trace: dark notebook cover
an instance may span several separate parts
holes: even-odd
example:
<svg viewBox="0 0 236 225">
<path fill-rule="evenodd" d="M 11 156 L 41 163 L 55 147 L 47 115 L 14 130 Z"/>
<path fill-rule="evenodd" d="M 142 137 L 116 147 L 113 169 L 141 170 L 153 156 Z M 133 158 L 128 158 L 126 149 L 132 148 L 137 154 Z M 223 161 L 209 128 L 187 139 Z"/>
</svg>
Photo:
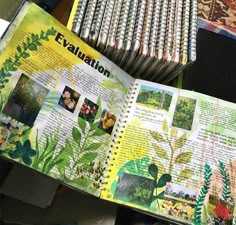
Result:
<svg viewBox="0 0 236 225">
<path fill-rule="evenodd" d="M 184 71 L 183 85 L 182 88 L 199 92 L 205 94 L 217 97 L 222 99 L 236 103 L 236 40 L 205 30 L 199 29 L 197 37 L 197 59 L 195 63 L 189 67 Z"/>
</svg>

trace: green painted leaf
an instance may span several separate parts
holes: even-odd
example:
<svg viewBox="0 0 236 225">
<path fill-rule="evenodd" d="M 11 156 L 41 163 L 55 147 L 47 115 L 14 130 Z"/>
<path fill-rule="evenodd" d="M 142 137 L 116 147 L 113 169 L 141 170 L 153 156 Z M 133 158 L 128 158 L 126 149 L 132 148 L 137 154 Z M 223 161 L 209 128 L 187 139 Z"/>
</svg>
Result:
<svg viewBox="0 0 236 225">
<path fill-rule="evenodd" d="M 23 52 L 21 56 L 24 58 L 26 58 L 30 56 L 30 54 L 26 52 Z"/>
<path fill-rule="evenodd" d="M 78 161 L 78 163 L 88 164 L 89 163 L 94 160 L 97 156 L 97 153 L 87 153 L 83 155 Z"/>
<path fill-rule="evenodd" d="M 92 144 L 88 146 L 88 147 L 84 149 L 85 151 L 96 150 L 101 147 L 102 143 L 92 143 Z"/>
<path fill-rule="evenodd" d="M 159 179 L 157 184 L 156 187 L 159 188 L 163 187 L 167 184 L 166 183 L 171 181 L 171 179 L 172 179 L 170 174 L 163 174 Z"/>
<path fill-rule="evenodd" d="M 26 43 L 24 41 L 23 44 L 23 49 L 26 50 L 27 50 L 28 47 Z"/>
<path fill-rule="evenodd" d="M 192 158 L 193 153 L 191 152 L 182 152 L 184 153 L 180 153 L 177 157 L 176 156 L 175 163 L 182 164 L 186 164 L 190 162 Z"/>
<path fill-rule="evenodd" d="M 56 165 L 60 165 L 64 160 L 65 159 L 59 159 L 49 164 L 46 171 L 45 172 L 47 175 Z"/>
<path fill-rule="evenodd" d="M 74 126 L 72 130 L 72 134 L 74 141 L 78 144 L 80 144 L 81 140 L 81 134 L 79 130 L 75 127 Z"/>
<path fill-rule="evenodd" d="M 97 129 L 98 125 L 99 125 L 100 121 L 98 121 L 92 124 L 90 129 L 91 131 Z"/>
<path fill-rule="evenodd" d="M 208 125 L 210 126 L 206 129 L 212 131 L 213 133 L 217 132 L 215 133 L 223 133 L 224 131 L 224 127 L 220 126 L 217 124 L 210 124 L 212 125 Z"/>
<path fill-rule="evenodd" d="M 83 133 L 85 132 L 86 126 L 86 121 L 79 117 L 78 118 L 78 124 Z"/>
<path fill-rule="evenodd" d="M 170 131 L 171 137 L 176 137 L 177 133 L 177 129 L 175 128 L 171 128 L 171 133 Z"/>
<path fill-rule="evenodd" d="M 148 170 L 151 176 L 156 180 L 158 175 L 158 169 L 156 165 L 154 164 L 150 164 L 148 168 Z"/>
<path fill-rule="evenodd" d="M 29 47 L 29 50 L 34 51 L 38 50 L 37 49 L 37 46 L 35 44 L 31 44 Z"/>
<path fill-rule="evenodd" d="M 98 128 L 99 129 L 96 129 L 94 133 L 93 132 L 92 136 L 101 136 L 106 134 L 106 132 Z"/>
<path fill-rule="evenodd" d="M 22 51 L 22 50 L 20 46 L 18 44 L 17 49 L 17 50 L 21 55 Z"/>
<path fill-rule="evenodd" d="M 153 131 L 150 131 L 151 136 L 157 141 L 160 142 L 165 142 L 165 140 L 161 134 L 157 132 Z"/>
<path fill-rule="evenodd" d="M 157 195 L 157 198 L 160 199 L 164 199 L 164 195 L 165 191 L 163 191 Z"/>
<path fill-rule="evenodd" d="M 179 173 L 179 174 L 177 178 L 178 182 L 179 182 L 189 179 L 193 176 L 194 172 L 193 170 L 189 169 L 185 169 L 183 170 Z"/>
<path fill-rule="evenodd" d="M 162 126 L 163 131 L 166 133 L 168 133 L 168 129 L 169 131 L 168 126 L 167 120 L 164 120 Z"/>
<path fill-rule="evenodd" d="M 166 192 L 163 191 L 156 196 L 152 196 L 152 202 L 158 199 L 164 199 L 164 193 Z"/>
<path fill-rule="evenodd" d="M 181 137 L 176 140 L 173 147 L 174 149 L 175 150 L 182 147 L 186 142 L 187 141 L 186 137 L 186 133 L 184 133 Z"/>
<path fill-rule="evenodd" d="M 120 175 L 124 173 L 129 173 L 135 175 L 146 177 L 149 177 L 150 175 L 148 171 L 148 166 L 150 165 L 150 161 L 149 157 L 144 157 L 139 159 L 133 160 L 131 160 L 127 162 L 122 166 L 118 172 L 118 176 L 122 176 Z"/>
<path fill-rule="evenodd" d="M 169 160 L 169 157 L 165 149 L 162 148 L 156 144 L 152 144 L 152 146 L 154 149 L 156 153 L 160 158 L 164 159 Z"/>
</svg>

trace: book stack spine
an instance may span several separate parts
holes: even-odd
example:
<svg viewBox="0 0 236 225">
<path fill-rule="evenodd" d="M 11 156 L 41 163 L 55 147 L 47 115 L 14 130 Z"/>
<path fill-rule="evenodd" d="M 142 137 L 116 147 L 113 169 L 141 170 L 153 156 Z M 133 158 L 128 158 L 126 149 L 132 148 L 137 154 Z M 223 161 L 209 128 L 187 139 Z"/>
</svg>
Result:
<svg viewBox="0 0 236 225">
<path fill-rule="evenodd" d="M 81 0 L 78 5 L 78 9 L 74 16 L 73 30 L 81 38 L 104 54 L 135 78 L 139 78 L 166 83 L 175 77 L 182 68 L 196 60 L 196 45 L 197 23 L 197 0 L 113 0 L 109 1 L 93 0 Z"/>
</svg>

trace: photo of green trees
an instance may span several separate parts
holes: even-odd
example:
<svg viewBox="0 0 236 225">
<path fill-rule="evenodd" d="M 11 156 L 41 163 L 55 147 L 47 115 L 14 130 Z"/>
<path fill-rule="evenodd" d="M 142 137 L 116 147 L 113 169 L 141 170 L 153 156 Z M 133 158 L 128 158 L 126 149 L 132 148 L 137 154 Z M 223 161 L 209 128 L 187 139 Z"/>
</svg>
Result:
<svg viewBox="0 0 236 225">
<path fill-rule="evenodd" d="M 196 104 L 196 99 L 189 98 L 181 96 L 179 96 L 177 102 L 176 106 L 172 123 L 172 126 L 185 129 L 186 130 L 191 130 L 193 121 Z"/>
<path fill-rule="evenodd" d="M 173 93 L 168 91 L 150 87 L 142 85 L 136 101 L 136 104 L 150 108 L 160 110 L 164 110 L 168 111 L 171 103 Z"/>
</svg>

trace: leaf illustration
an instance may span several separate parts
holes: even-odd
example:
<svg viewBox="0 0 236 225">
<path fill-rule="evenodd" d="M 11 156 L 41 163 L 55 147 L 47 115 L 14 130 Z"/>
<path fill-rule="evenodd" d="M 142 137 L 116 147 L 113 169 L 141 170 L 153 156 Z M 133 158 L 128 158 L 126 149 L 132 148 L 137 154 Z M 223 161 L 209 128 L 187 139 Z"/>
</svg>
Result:
<svg viewBox="0 0 236 225">
<path fill-rule="evenodd" d="M 94 160 L 97 156 L 97 153 L 87 153 L 85 154 L 76 162 L 80 163 L 87 164 Z"/>
<path fill-rule="evenodd" d="M 170 131 L 171 137 L 176 137 L 177 133 L 177 129 L 175 128 L 171 128 L 171 133 Z"/>
<path fill-rule="evenodd" d="M 220 126 L 216 124 L 210 124 L 208 128 L 206 129 L 212 131 L 213 133 L 217 132 L 215 133 L 223 133 L 224 131 L 224 127 Z"/>
<path fill-rule="evenodd" d="M 100 122 L 99 120 L 98 122 L 96 122 L 92 124 L 90 129 L 91 131 L 97 129 Z"/>
<path fill-rule="evenodd" d="M 148 168 L 149 164 L 150 166 L 149 161 L 150 161 L 148 157 L 144 157 L 139 159 L 129 161 L 122 166 L 118 172 L 118 176 L 119 176 L 123 173 L 131 173 L 131 174 L 140 176 L 149 177 L 150 175 L 147 169 L 143 169 L 146 168 Z"/>
<path fill-rule="evenodd" d="M 158 156 L 163 159 L 169 160 L 168 154 L 167 154 L 166 150 L 162 148 L 156 144 L 152 144 L 153 147 Z"/>
<path fill-rule="evenodd" d="M 80 144 L 81 140 L 81 134 L 77 128 L 75 127 L 74 126 L 72 130 L 72 134 L 74 141 L 78 144 Z"/>
<path fill-rule="evenodd" d="M 85 132 L 86 126 L 86 121 L 79 117 L 78 118 L 78 124 L 83 133 Z"/>
<path fill-rule="evenodd" d="M 150 131 L 151 136 L 157 141 L 160 142 L 165 142 L 165 140 L 161 134 L 157 132 L 153 131 Z"/>
<path fill-rule="evenodd" d="M 158 169 L 156 165 L 154 164 L 150 164 L 148 168 L 148 170 L 151 176 L 156 180 L 158 175 Z"/>
<path fill-rule="evenodd" d="M 186 164 L 190 162 L 192 158 L 193 153 L 191 152 L 182 152 L 184 153 L 180 153 L 177 157 L 176 156 L 175 163 L 182 164 Z"/>
<path fill-rule="evenodd" d="M 106 132 L 100 129 L 96 129 L 94 133 L 93 132 L 92 136 L 101 136 L 106 134 Z"/>
<path fill-rule="evenodd" d="M 168 133 L 168 125 L 167 120 L 164 120 L 162 126 L 163 131 L 166 133 Z"/>
<path fill-rule="evenodd" d="M 166 184 L 166 183 L 171 181 L 171 179 L 172 179 L 170 174 L 163 174 L 158 181 L 157 185 L 155 186 L 158 188 L 164 187 Z"/>
<path fill-rule="evenodd" d="M 184 133 L 181 137 L 176 140 L 173 147 L 174 149 L 175 150 L 182 147 L 186 142 L 187 141 L 186 137 L 186 133 Z"/>
<path fill-rule="evenodd" d="M 29 136 L 31 132 L 31 128 L 27 128 L 29 129 L 24 130 L 21 135 L 21 141 L 22 143 L 29 139 Z"/>
<path fill-rule="evenodd" d="M 179 182 L 189 179 L 193 176 L 194 172 L 193 170 L 189 169 L 185 169 L 183 170 L 179 173 L 179 174 L 177 178 L 178 182 Z"/>
<path fill-rule="evenodd" d="M 101 143 L 92 143 L 92 144 L 88 146 L 88 147 L 84 149 L 84 151 L 95 150 L 96 150 L 103 144 Z"/>
<path fill-rule="evenodd" d="M 152 196 L 152 202 L 158 199 L 164 199 L 164 193 L 166 192 L 163 191 L 156 196 Z"/>
</svg>

